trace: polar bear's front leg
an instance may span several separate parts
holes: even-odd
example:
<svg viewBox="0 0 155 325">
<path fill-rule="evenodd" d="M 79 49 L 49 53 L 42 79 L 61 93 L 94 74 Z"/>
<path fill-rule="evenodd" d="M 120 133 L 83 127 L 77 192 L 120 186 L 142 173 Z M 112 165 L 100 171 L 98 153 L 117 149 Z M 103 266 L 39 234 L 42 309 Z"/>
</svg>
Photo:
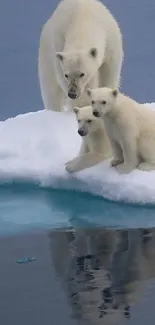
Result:
<svg viewBox="0 0 155 325">
<path fill-rule="evenodd" d="M 45 101 L 44 102 L 46 103 L 45 107 L 46 109 L 60 112 L 64 110 L 65 98 L 65 96 L 62 90 L 59 85 L 54 86 L 50 90 L 50 91 L 46 93 Z"/>
<path fill-rule="evenodd" d="M 96 152 L 86 154 L 82 156 L 77 157 L 72 160 L 67 162 L 65 165 L 65 169 L 70 173 L 80 171 L 87 168 L 91 167 L 99 163 L 104 160 L 104 158 L 103 156 L 96 153 Z"/>
<path fill-rule="evenodd" d="M 111 141 L 111 145 L 113 154 L 113 158 L 110 163 L 111 167 L 115 167 L 120 164 L 124 162 L 123 153 L 123 152 L 120 145 L 115 141 L 111 140 L 110 143 Z"/>
<path fill-rule="evenodd" d="M 131 136 L 127 137 L 124 137 L 123 141 L 122 142 L 123 155 L 124 159 L 124 163 L 121 164 L 117 166 L 117 170 L 121 173 L 128 173 L 135 169 L 136 168 L 138 164 L 137 149 L 137 143 L 135 138 Z"/>
<path fill-rule="evenodd" d="M 39 79 L 41 94 L 45 110 L 62 111 L 63 107 L 65 102 L 65 95 L 58 82 L 57 79 L 56 75 L 55 70 L 52 63 L 49 59 L 47 53 L 47 52 L 42 45 L 39 51 L 38 66 L 38 71 Z"/>
</svg>

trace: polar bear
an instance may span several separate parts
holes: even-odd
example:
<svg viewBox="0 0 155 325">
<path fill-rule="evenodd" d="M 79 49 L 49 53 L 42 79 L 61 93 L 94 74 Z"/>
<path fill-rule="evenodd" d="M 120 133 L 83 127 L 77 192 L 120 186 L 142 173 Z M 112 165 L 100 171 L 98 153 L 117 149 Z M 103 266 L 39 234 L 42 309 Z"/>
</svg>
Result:
<svg viewBox="0 0 155 325">
<path fill-rule="evenodd" d="M 123 58 L 122 36 L 118 24 L 115 19 L 109 11 L 103 4 L 96 0 L 63 0 L 58 6 L 50 19 L 45 24 L 42 29 L 41 33 L 39 49 L 38 69 L 41 93 L 45 109 L 51 109 L 57 111 L 62 111 L 64 106 L 66 106 L 71 109 L 76 106 L 80 107 L 89 105 L 89 100 L 85 90 L 88 86 L 90 88 L 105 87 L 118 87 L 120 81 L 120 77 Z"/>
<path fill-rule="evenodd" d="M 110 157 L 112 157 L 112 153 L 110 143 L 108 138 L 106 134 L 104 124 L 102 120 L 97 118 L 93 115 L 92 107 L 90 106 L 80 108 L 76 107 L 74 109 L 78 125 L 78 133 L 82 138 L 82 143 L 79 155 L 72 160 L 66 163 L 66 170 L 69 172 L 76 172 L 81 170 L 92 166 L 97 164 L 102 161 Z"/>
<path fill-rule="evenodd" d="M 111 165 L 116 167 L 120 173 L 126 173 L 130 172 L 137 167 L 142 170 L 146 171 L 155 170 L 155 110 L 150 109 L 146 104 L 141 104 L 119 92 L 118 90 L 104 87 L 105 88 L 91 89 L 93 90 L 88 89 L 87 93 L 90 97 L 93 109 L 93 113 L 95 117 L 101 117 L 104 121 L 105 128 L 110 141 L 113 153 L 113 160 L 111 161 Z"/>
</svg>

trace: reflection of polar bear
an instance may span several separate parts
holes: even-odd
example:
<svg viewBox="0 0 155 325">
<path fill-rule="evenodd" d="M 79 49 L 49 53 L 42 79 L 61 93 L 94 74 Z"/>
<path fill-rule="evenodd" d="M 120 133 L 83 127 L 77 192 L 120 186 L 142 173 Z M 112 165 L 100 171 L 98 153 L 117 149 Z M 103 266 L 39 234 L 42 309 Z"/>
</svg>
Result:
<svg viewBox="0 0 155 325">
<path fill-rule="evenodd" d="M 116 90 L 113 90 L 109 88 L 97 88 L 99 89 L 88 90 L 87 92 L 90 96 L 93 108 L 93 114 L 96 116 L 100 116 L 103 118 L 106 130 L 112 146 L 114 159 L 112 160 L 111 165 L 117 167 L 119 172 L 126 173 L 131 171 L 138 166 L 139 169 L 148 171 L 155 169 L 155 112 L 143 104 L 138 103 L 132 99 L 120 93 Z"/>
<path fill-rule="evenodd" d="M 83 140 L 79 156 L 70 161 L 66 163 L 66 171 L 71 172 L 79 171 L 86 168 L 90 167 L 112 156 L 111 151 L 109 140 L 105 132 L 104 124 L 103 124 L 102 120 L 94 117 L 92 111 L 91 105 L 86 107 L 78 108 L 74 108 L 74 109 L 78 123 L 78 132 L 80 136 L 82 136 Z"/>
<path fill-rule="evenodd" d="M 38 66 L 41 92 L 45 108 L 60 111 L 66 104 L 72 107 L 79 106 L 88 106 L 88 98 L 84 89 L 88 87 L 95 88 L 99 86 L 118 87 L 119 83 L 123 56 L 122 43 L 122 37 L 117 23 L 114 18 L 105 6 L 97 0 L 63 0 L 59 5 L 54 13 L 44 26 L 41 35 L 39 53 L 39 62 Z"/>
</svg>

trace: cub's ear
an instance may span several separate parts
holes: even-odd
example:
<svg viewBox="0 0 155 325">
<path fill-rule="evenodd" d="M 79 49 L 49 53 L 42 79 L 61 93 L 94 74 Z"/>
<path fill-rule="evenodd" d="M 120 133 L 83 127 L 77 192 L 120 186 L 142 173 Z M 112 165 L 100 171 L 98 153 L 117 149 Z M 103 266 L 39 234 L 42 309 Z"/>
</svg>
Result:
<svg viewBox="0 0 155 325">
<path fill-rule="evenodd" d="M 92 56 L 90 57 L 96 58 L 97 54 L 97 49 L 95 48 L 91 48 L 89 52 L 89 54 Z"/>
<path fill-rule="evenodd" d="M 87 94 L 90 98 L 91 94 L 91 89 L 88 88 L 86 91 Z"/>
<path fill-rule="evenodd" d="M 57 51 L 56 56 L 60 61 L 63 61 L 63 57 L 64 59 L 63 54 L 62 52 L 58 52 Z"/>
<path fill-rule="evenodd" d="M 79 108 L 78 107 L 74 107 L 73 110 L 75 114 L 77 114 L 79 110 Z"/>
<path fill-rule="evenodd" d="M 117 89 L 113 89 L 112 91 L 112 95 L 116 98 L 118 94 L 118 90 Z"/>
</svg>

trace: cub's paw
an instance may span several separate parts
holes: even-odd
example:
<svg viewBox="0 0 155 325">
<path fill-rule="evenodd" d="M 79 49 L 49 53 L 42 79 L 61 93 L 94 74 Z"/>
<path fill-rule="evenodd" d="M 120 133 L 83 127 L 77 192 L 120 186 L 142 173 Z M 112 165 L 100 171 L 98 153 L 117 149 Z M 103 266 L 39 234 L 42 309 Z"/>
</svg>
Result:
<svg viewBox="0 0 155 325">
<path fill-rule="evenodd" d="M 151 164 L 153 165 L 146 163 L 148 162 L 143 162 L 139 164 L 138 169 L 144 171 L 150 171 L 155 170 L 155 164 Z"/>
<path fill-rule="evenodd" d="M 123 160 L 119 159 L 112 159 L 110 163 L 111 168 L 112 167 L 115 167 L 123 163 Z"/>
<path fill-rule="evenodd" d="M 72 173 L 78 171 L 78 158 L 77 160 L 76 158 L 72 160 L 67 162 L 65 165 L 65 168 L 67 172 Z"/>
<path fill-rule="evenodd" d="M 132 170 L 133 172 L 134 167 L 132 167 L 123 163 L 120 164 L 116 167 L 117 171 L 121 174 L 127 174 L 131 172 Z"/>
</svg>

